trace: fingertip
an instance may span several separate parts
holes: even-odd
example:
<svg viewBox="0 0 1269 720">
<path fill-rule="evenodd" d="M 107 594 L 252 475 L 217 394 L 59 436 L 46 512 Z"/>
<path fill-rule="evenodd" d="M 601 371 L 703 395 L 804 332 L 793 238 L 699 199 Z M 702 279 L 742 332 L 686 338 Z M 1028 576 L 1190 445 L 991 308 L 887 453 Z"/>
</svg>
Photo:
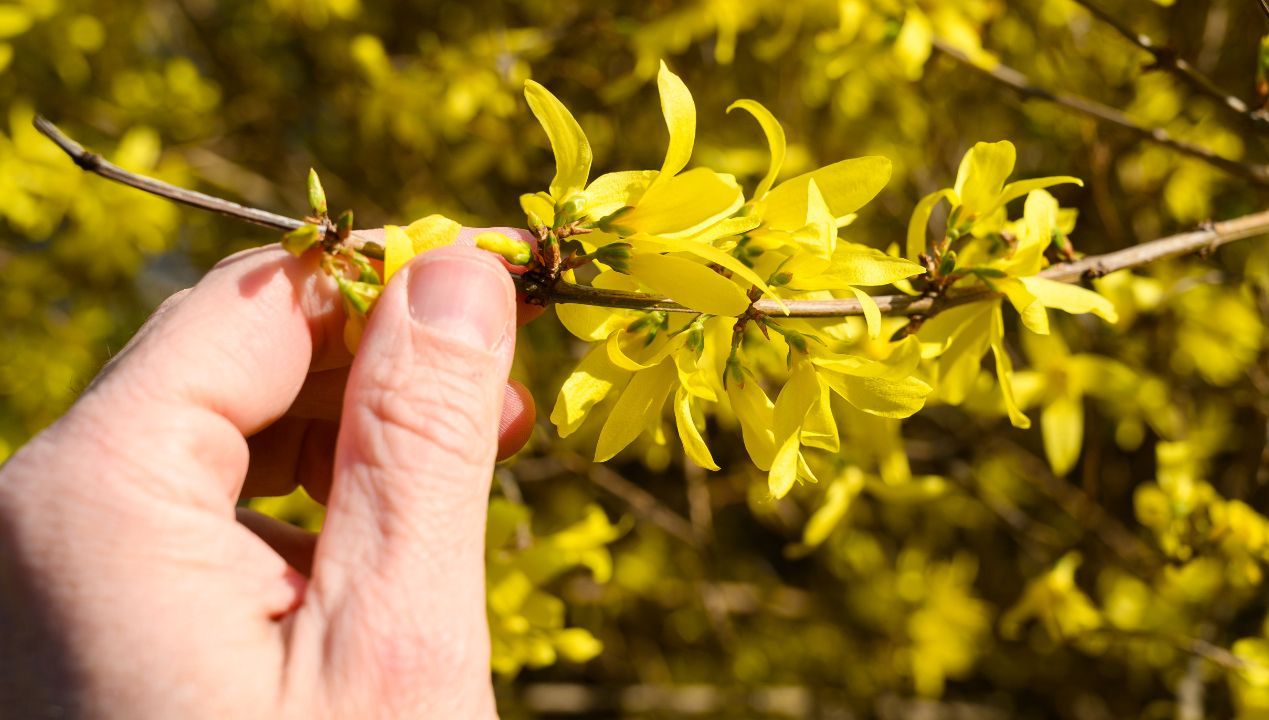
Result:
<svg viewBox="0 0 1269 720">
<path fill-rule="evenodd" d="M 528 388 L 516 380 L 509 380 L 505 387 L 502 412 L 499 424 L 499 435 L 497 459 L 502 461 L 517 453 L 524 447 L 532 433 L 536 420 L 536 405 Z"/>
</svg>

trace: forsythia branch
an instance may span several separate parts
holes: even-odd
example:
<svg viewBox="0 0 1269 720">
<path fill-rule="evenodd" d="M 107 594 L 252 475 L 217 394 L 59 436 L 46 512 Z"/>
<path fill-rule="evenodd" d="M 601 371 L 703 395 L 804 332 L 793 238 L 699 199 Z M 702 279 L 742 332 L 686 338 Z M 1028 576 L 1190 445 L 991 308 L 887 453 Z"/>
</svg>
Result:
<svg viewBox="0 0 1269 720">
<path fill-rule="evenodd" d="M 1110 253 L 1055 265 L 1041 272 L 1040 277 L 1063 282 L 1077 282 L 1183 255 L 1212 251 L 1227 243 L 1269 233 L 1269 210 L 1211 224 L 1192 231 L 1158 239 Z M 110 180 L 180 203 L 282 231 L 289 231 L 305 225 L 304 221 L 290 218 L 185 189 L 127 171 L 86 150 L 47 120 L 37 116 L 34 123 L 37 129 L 56 143 L 81 168 Z M 602 289 L 560 281 L 549 292 L 549 299 L 555 302 L 649 311 L 696 312 L 667 298 L 641 293 Z M 944 295 L 886 295 L 873 297 L 882 314 L 931 316 L 951 307 L 995 297 L 991 291 L 976 290 Z M 785 300 L 789 317 L 818 318 L 861 316 L 865 312 L 859 301 L 854 299 Z M 382 246 L 354 232 L 350 238 L 363 253 L 372 258 L 382 259 Z M 764 299 L 754 302 L 754 310 L 776 317 L 786 314 L 774 300 Z M 522 286 L 522 278 L 514 276 L 518 287 Z"/>
<path fill-rule="evenodd" d="M 1205 148 L 1175 138 L 1163 128 L 1146 127 L 1135 122 L 1122 112 L 1114 108 L 1078 95 L 1045 89 L 1036 85 L 1020 71 L 1003 64 L 988 67 L 975 62 L 961 51 L 937 38 L 932 43 L 937 50 L 994 81 L 1013 89 L 1025 99 L 1035 99 L 1049 102 L 1094 119 L 1129 131 L 1144 139 L 1206 163 L 1229 174 L 1246 180 L 1258 186 L 1269 187 L 1269 166 L 1243 163 L 1217 154 Z"/>
<path fill-rule="evenodd" d="M 1209 78 L 1170 48 L 1158 45 L 1150 37 L 1133 31 L 1091 0 L 1073 0 L 1100 21 L 1114 30 L 1128 41 L 1152 56 L 1155 68 L 1162 69 L 1172 73 L 1198 91 L 1226 107 L 1261 132 L 1269 131 L 1269 118 L 1266 114 L 1252 111 L 1244 101 L 1224 91 Z"/>
</svg>

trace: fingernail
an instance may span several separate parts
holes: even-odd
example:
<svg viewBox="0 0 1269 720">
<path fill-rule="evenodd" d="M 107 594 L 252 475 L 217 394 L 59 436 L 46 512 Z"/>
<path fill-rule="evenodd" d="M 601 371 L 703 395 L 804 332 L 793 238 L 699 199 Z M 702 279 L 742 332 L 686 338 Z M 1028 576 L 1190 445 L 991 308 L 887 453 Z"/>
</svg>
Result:
<svg viewBox="0 0 1269 720">
<path fill-rule="evenodd" d="M 490 257 L 475 249 L 453 247 L 433 250 L 421 257 L 410 267 L 408 292 L 410 311 L 416 322 L 436 332 L 478 349 L 494 351 L 503 343 L 513 326 L 514 310 L 514 290 L 506 271 Z"/>
</svg>

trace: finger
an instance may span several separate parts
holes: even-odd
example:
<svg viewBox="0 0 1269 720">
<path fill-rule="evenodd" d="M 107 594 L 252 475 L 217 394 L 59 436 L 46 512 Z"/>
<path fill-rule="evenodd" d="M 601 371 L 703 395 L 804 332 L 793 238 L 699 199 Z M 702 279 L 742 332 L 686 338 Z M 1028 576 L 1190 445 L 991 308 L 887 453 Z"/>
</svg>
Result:
<svg viewBox="0 0 1269 720">
<path fill-rule="evenodd" d="M 242 492 L 243 497 L 262 497 L 287 495 L 300 485 L 317 502 L 326 503 L 330 490 L 338 428 L 336 421 L 308 420 L 284 417 L 248 440 L 250 461 Z"/>
<path fill-rule="evenodd" d="M 329 494 L 338 427 L 336 415 L 327 420 L 296 417 L 294 406 L 289 414 L 248 440 L 250 462 L 242 493 L 243 498 L 287 495 L 300 485 L 317 501 L 324 504 Z M 506 384 L 499 423 L 498 460 L 505 460 L 521 450 L 532 432 L 537 417 L 533 398 L 525 386 L 514 380 Z M 340 381 L 337 392 L 329 392 L 340 400 L 331 407 L 342 407 L 344 383 Z M 296 404 L 309 392 L 314 392 L 307 382 Z M 331 374 L 335 372 L 310 375 L 309 380 Z"/>
<path fill-rule="evenodd" d="M 296 259 L 275 246 L 240 253 L 222 262 L 191 290 L 148 324 L 133 344 L 54 430 L 71 436 L 68 444 L 101 448 L 106 457 L 93 468 L 76 466 L 87 461 L 77 457 L 67 458 L 69 475 L 105 472 L 102 488 L 141 488 L 185 502 L 222 508 L 238 497 L 249 459 L 244 438 L 271 424 L 288 410 L 310 371 L 347 365 L 350 359 L 342 341 L 343 314 L 334 284 L 320 272 L 315 254 Z"/>
<path fill-rule="evenodd" d="M 536 240 L 532 233 L 524 229 L 501 226 L 485 228 L 481 227 L 463 227 L 454 243 L 459 246 L 474 246 L 476 236 L 483 232 L 490 231 L 498 232 L 513 239 L 521 241 L 530 246 Z M 545 310 L 543 306 L 527 302 L 523 293 L 517 292 L 516 299 L 517 325 L 524 325 L 540 317 Z M 357 236 L 383 244 L 384 229 L 359 230 Z"/>
<path fill-rule="evenodd" d="M 502 461 L 519 452 L 528 441 L 536 422 L 536 407 L 532 396 L 528 389 L 520 382 L 512 380 L 506 384 L 498 430 L 498 443 L 497 460 Z"/>
<path fill-rule="evenodd" d="M 365 333 L 349 378 L 326 524 L 317 549 L 308 600 L 295 617 L 293 641 L 305 647 L 324 647 L 330 690 L 354 703 L 389 700 L 383 715 L 454 717 L 490 716 L 493 703 L 488 674 L 489 644 L 484 595 L 484 541 L 485 514 L 508 372 L 515 339 L 514 289 L 506 271 L 490 255 L 463 248 L 444 248 L 417 258 L 385 288 Z M 423 698 L 442 688 L 441 701 L 452 705 L 424 704 Z M 367 687 L 380 689 L 373 698 L 359 696 Z M 428 688 L 418 684 L 418 677 L 428 677 Z"/>
<path fill-rule="evenodd" d="M 288 565 L 306 577 L 311 574 L 312 561 L 318 535 L 247 508 L 237 508 L 236 513 L 238 522 L 259 537 L 284 559 Z"/>
</svg>

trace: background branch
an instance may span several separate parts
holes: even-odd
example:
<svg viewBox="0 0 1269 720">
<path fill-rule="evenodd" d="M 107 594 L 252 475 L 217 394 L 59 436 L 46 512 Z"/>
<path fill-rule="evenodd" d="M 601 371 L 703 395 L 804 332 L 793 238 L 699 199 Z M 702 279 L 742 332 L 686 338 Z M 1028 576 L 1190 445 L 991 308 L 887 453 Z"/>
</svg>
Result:
<svg viewBox="0 0 1269 720">
<path fill-rule="evenodd" d="M 1158 45 L 1148 36 L 1135 32 L 1090 0 L 1072 0 L 1140 49 L 1150 54 L 1156 67 L 1174 74 L 1200 93 L 1226 107 L 1261 132 L 1269 131 L 1269 118 L 1263 114 L 1252 112 L 1244 101 L 1224 91 L 1171 48 Z"/>
<path fill-rule="evenodd" d="M 1217 154 L 1207 149 L 1175 138 L 1164 129 L 1142 126 L 1117 109 L 1075 94 L 1053 91 L 1037 86 L 1018 70 L 1003 64 L 986 67 L 975 62 L 962 52 L 936 37 L 932 43 L 937 50 L 988 78 L 1017 92 L 1025 99 L 1034 99 L 1049 102 L 1105 123 L 1127 130 L 1144 139 L 1206 163 L 1228 174 L 1241 178 L 1261 187 L 1269 187 L 1269 166 L 1243 163 Z"/>
<path fill-rule="evenodd" d="M 1076 282 L 1174 257 L 1200 252 L 1210 252 L 1227 243 L 1269 233 L 1269 210 L 1210 225 L 1193 231 L 1158 239 L 1107 254 L 1087 257 L 1077 261 L 1055 265 L 1041 272 L 1040 277 L 1063 282 Z M 282 231 L 289 231 L 306 224 L 301 221 L 178 187 L 124 170 L 85 149 L 44 118 L 36 116 L 35 127 L 51 139 L 83 169 L 119 183 L 180 203 Z M 641 293 L 602 289 L 560 281 L 549 292 L 550 301 L 644 311 L 697 312 L 667 298 Z M 951 307 L 995 297 L 996 293 L 985 290 L 972 290 L 946 295 L 876 295 L 874 299 L 882 314 L 931 316 Z M 787 315 L 774 300 L 764 299 L 754 303 L 754 310 L 774 317 L 827 318 L 863 315 L 863 306 L 856 299 L 811 300 L 784 301 Z M 352 233 L 353 245 L 369 256 L 382 260 L 383 247 L 371 239 Z M 518 289 L 524 289 L 523 277 L 513 276 Z"/>
</svg>

